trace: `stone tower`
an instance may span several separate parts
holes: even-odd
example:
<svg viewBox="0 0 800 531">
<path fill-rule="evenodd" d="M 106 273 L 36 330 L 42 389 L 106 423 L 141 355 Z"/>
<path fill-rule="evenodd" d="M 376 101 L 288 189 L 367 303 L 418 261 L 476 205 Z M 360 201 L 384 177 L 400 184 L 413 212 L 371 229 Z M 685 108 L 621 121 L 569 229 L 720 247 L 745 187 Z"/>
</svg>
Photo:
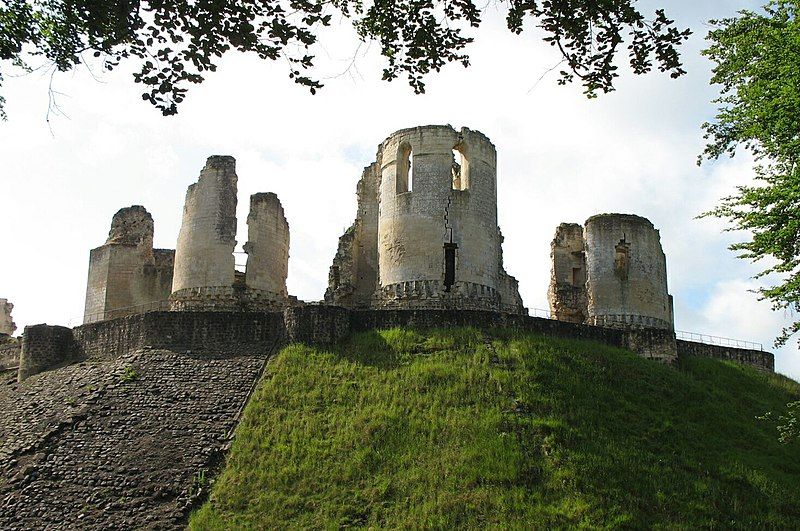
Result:
<svg viewBox="0 0 800 531">
<path fill-rule="evenodd" d="M 376 163 L 366 169 L 358 186 L 359 212 L 355 223 L 342 238 L 330 274 L 326 300 L 335 304 L 381 308 L 433 308 L 502 310 L 517 313 L 524 312 L 515 279 L 505 272 L 502 265 L 501 236 L 497 223 L 496 151 L 490 140 L 481 133 L 464 128 L 458 131 L 449 126 L 426 126 L 401 130 L 388 137 L 379 147 Z"/>
<path fill-rule="evenodd" d="M 153 249 L 154 222 L 150 214 L 143 206 L 135 205 L 119 210 L 113 217 L 108 238 L 105 244 L 91 251 L 85 304 L 84 323 L 92 322 L 160 309 L 166 305 L 172 286 L 174 251 L 170 249 Z"/>
<path fill-rule="evenodd" d="M 667 289 L 666 260 L 661 246 L 659 233 L 649 220 L 639 216 L 624 214 L 601 214 L 589 218 L 582 229 L 578 224 L 563 224 L 558 227 L 552 246 L 552 273 L 548 299 L 555 319 L 614 328 L 650 328 L 673 329 L 672 301 Z"/>
<path fill-rule="evenodd" d="M 229 287 L 233 285 L 235 264 L 233 254 L 236 244 L 236 234 L 237 178 L 234 158 L 229 156 L 211 156 L 207 160 L 197 183 L 189 186 L 185 200 L 182 223 L 177 242 L 173 283 L 173 298 L 181 298 L 184 291 L 194 288 Z"/>
<path fill-rule="evenodd" d="M 248 241 L 244 247 L 247 257 L 246 273 L 236 273 L 233 253 L 236 245 L 237 177 L 234 158 L 229 156 L 213 156 L 208 158 L 197 183 L 190 185 L 187 191 L 175 259 L 175 272 L 170 305 L 173 310 L 208 310 L 227 311 L 280 309 L 288 303 L 286 284 L 289 248 L 289 228 L 280 201 L 274 193 L 259 193 L 251 196 L 248 222 Z"/>
<path fill-rule="evenodd" d="M 248 229 L 248 241 L 243 248 L 248 255 L 245 278 L 246 287 L 269 293 L 286 299 L 287 295 L 286 283 L 288 272 L 289 244 L 289 227 L 285 217 L 283 208 L 276 194 L 271 193 L 258 193 L 251 196 L 249 214 L 247 219 Z"/>
</svg>

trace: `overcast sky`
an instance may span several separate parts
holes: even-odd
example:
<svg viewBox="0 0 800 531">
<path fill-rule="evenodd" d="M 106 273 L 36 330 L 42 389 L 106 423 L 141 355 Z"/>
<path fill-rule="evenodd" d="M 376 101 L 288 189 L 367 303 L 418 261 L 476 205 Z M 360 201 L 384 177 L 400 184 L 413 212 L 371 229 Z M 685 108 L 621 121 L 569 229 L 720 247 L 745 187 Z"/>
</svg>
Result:
<svg viewBox="0 0 800 531">
<path fill-rule="evenodd" d="M 265 190 L 279 194 L 291 228 L 289 291 L 304 300 L 321 300 L 338 238 L 355 216 L 355 186 L 363 167 L 373 162 L 377 145 L 394 130 L 415 125 L 446 124 L 483 131 L 498 148 L 498 215 L 505 238 L 505 268 L 518 279 L 526 306 L 547 309 L 550 241 L 559 222 L 579 222 L 600 212 L 634 213 L 649 218 L 661 232 L 678 329 L 760 342 L 766 347 L 793 316 L 773 311 L 752 292 L 759 266 L 737 259 L 726 247 L 743 236 L 722 231 L 724 222 L 694 218 L 751 179 L 751 162 L 745 155 L 698 167 L 695 162 L 703 146 L 700 125 L 714 115 L 709 63 L 700 55 L 709 18 L 727 16 L 756 2 L 719 0 L 704 2 L 682 0 L 662 3 L 680 27 L 691 27 L 695 33 L 682 50 L 688 75 L 676 81 L 658 72 L 644 76 L 622 75 L 616 92 L 587 101 L 579 85 L 558 86 L 556 73 L 541 76 L 560 59 L 535 30 L 514 37 L 503 27 L 502 12 L 487 11 L 476 43 L 470 49 L 472 67 L 451 66 L 429 78 L 426 95 L 414 95 L 401 79 L 391 83 L 380 82 L 381 60 L 373 47 L 361 46 L 354 65 L 348 69 L 358 44 L 347 26 L 336 26 L 323 35 L 318 64 L 327 86 L 314 97 L 288 80 L 286 64 L 262 62 L 251 56 L 229 55 L 202 85 L 192 88 L 177 117 L 164 118 L 142 98 L 127 69 L 95 78 L 85 67 L 53 78 L 66 117 L 51 116 L 46 123 L 49 76 L 38 73 L 8 80 L 2 90 L 7 99 L 8 122 L 0 124 L 0 206 L 4 236 L 0 262 L 0 295 L 15 303 L 14 318 L 19 327 L 42 322 L 75 326 L 82 320 L 89 250 L 105 243 L 112 215 L 121 207 L 141 203 L 154 215 L 156 247 L 175 248 L 186 187 L 195 181 L 208 155 L 225 153 L 236 157 L 239 180 L 239 246 L 245 242 L 248 195 Z M 775 353 L 777 370 L 800 379 L 797 340 Z M 652 12 L 655 2 L 641 2 L 641 7 Z"/>
</svg>

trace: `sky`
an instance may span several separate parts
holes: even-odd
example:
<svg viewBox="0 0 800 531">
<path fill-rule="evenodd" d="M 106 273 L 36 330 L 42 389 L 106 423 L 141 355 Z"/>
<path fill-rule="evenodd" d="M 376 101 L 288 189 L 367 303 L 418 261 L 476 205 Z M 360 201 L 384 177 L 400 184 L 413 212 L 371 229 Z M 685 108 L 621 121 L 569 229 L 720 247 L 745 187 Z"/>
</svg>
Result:
<svg viewBox="0 0 800 531">
<path fill-rule="evenodd" d="M 582 222 L 596 213 L 619 212 L 647 216 L 659 230 L 667 261 L 669 290 L 674 297 L 676 329 L 758 342 L 776 354 L 776 370 L 800 380 L 800 357 L 796 339 L 780 350 L 772 347 L 773 338 L 794 319 L 751 293 L 760 283 L 751 278 L 765 266 L 738 259 L 727 247 L 747 235 L 725 232 L 725 221 L 696 217 L 741 185 L 752 182 L 752 161 L 746 153 L 700 166 L 695 163 L 703 147 L 701 124 L 714 117 L 717 88 L 709 85 L 711 65 L 701 54 L 709 21 L 759 4 L 742 0 L 681 1 L 638 3 L 646 13 L 663 4 L 679 27 L 692 27 L 694 34 L 681 50 L 687 74 L 676 81 L 658 72 L 636 77 L 623 67 L 614 92 L 587 100 L 580 85 L 558 86 L 556 72 L 547 73 L 560 59 L 533 26 L 518 37 L 505 30 L 501 8 L 488 7 L 470 52 L 472 66 L 451 65 L 427 78 L 427 94 L 416 96 L 404 81 L 381 82 L 382 60 L 374 45 L 360 45 L 345 20 L 322 33 L 316 71 L 326 86 L 315 96 L 288 80 L 287 65 L 229 53 L 203 84 L 192 87 L 177 116 L 165 117 L 140 98 L 142 88 L 134 84 L 126 67 L 106 75 L 85 67 L 52 77 L 62 115 L 47 115 L 49 74 L 45 72 L 7 78 L 1 92 L 7 99 L 8 122 L 0 123 L 0 208 L 4 238 L 0 258 L 0 296 L 13 302 L 17 327 L 44 322 L 76 327 L 82 321 L 89 251 L 105 242 L 113 214 L 122 207 L 143 204 L 154 217 L 156 247 L 175 248 L 186 187 L 196 181 L 207 156 L 225 154 L 237 158 L 239 247 L 245 242 L 248 195 L 272 190 L 281 198 L 291 230 L 288 290 L 303 300 L 321 300 L 339 236 L 353 222 L 356 206 L 355 187 L 362 170 L 374 160 L 378 144 L 396 130 L 417 125 L 444 124 L 480 130 L 492 140 L 498 150 L 498 215 L 503 234 L 505 268 L 519 280 L 521 294 L 532 315 L 547 307 L 550 241 L 559 222 Z"/>
</svg>

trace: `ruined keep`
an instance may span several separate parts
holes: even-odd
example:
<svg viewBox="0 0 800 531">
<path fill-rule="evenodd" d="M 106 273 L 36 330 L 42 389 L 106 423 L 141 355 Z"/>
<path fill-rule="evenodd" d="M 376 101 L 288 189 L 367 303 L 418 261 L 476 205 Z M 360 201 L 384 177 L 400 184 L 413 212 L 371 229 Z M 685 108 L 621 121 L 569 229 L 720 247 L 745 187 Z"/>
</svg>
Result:
<svg viewBox="0 0 800 531">
<path fill-rule="evenodd" d="M 553 319 L 613 328 L 638 328 L 673 329 L 672 299 L 667 290 L 666 261 L 661 245 L 659 233 L 649 220 L 639 216 L 623 214 L 601 214 L 589 218 L 583 227 L 577 224 L 561 224 L 557 229 L 551 247 L 552 270 L 548 297 Z"/>
<path fill-rule="evenodd" d="M 396 131 L 379 146 L 375 162 L 366 168 L 357 186 L 358 210 L 355 222 L 340 239 L 338 249 L 329 273 L 329 285 L 325 295 L 326 302 L 352 308 L 400 309 L 468 309 L 526 313 L 518 292 L 517 281 L 503 270 L 501 245 L 503 240 L 497 222 L 496 149 L 483 133 L 462 128 L 459 132 L 449 126 L 425 126 Z"/>
<path fill-rule="evenodd" d="M 280 309 L 288 304 L 286 281 L 288 269 L 289 229 L 280 201 L 274 193 L 261 193 L 251 196 L 248 223 L 248 242 L 243 246 L 247 256 L 246 272 L 242 275 L 236 271 L 233 253 L 236 246 L 237 177 L 234 158 L 229 156 L 213 156 L 208 158 L 197 182 L 188 187 L 175 255 L 175 270 L 170 299 L 170 310 L 214 310 L 231 311 Z"/>
<path fill-rule="evenodd" d="M 12 335 L 16 329 L 16 326 L 12 319 L 11 315 L 14 305 L 4 298 L 0 298 L 0 335 Z"/>
<path fill-rule="evenodd" d="M 153 249 L 154 222 L 150 214 L 143 206 L 135 205 L 119 210 L 113 217 L 108 237 L 104 245 L 91 250 L 85 304 L 84 323 L 88 323 L 153 310 L 162 309 L 172 290 L 174 250 L 168 249 Z"/>
</svg>

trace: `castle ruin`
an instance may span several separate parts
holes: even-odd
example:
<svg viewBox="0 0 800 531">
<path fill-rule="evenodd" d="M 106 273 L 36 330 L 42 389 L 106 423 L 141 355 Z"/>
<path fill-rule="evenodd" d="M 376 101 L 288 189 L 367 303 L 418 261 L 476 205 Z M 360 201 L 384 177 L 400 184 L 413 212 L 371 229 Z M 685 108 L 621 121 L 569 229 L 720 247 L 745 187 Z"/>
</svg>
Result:
<svg viewBox="0 0 800 531">
<path fill-rule="evenodd" d="M 351 308 L 404 309 L 468 309 L 525 313 L 516 279 L 505 272 L 502 261 L 502 237 L 497 222 L 496 148 L 482 133 L 464 128 L 458 131 L 449 126 L 425 126 L 396 131 L 379 146 L 375 162 L 366 168 L 357 186 L 358 210 L 355 222 L 342 236 L 329 273 L 329 284 L 325 296 L 325 302 Z"/>
<path fill-rule="evenodd" d="M 244 273 L 235 270 L 234 252 L 236 245 L 237 177 L 234 158 L 229 156 L 213 156 L 208 158 L 197 183 L 190 185 L 187 191 L 175 257 L 175 270 L 169 302 L 171 310 L 264 311 L 284 308 L 290 301 L 286 286 L 289 251 L 289 227 L 281 204 L 275 193 L 259 193 L 251 196 L 248 218 L 248 240 L 243 247 L 248 259 Z"/>
<path fill-rule="evenodd" d="M 153 249 L 154 222 L 151 214 L 142 206 L 136 205 L 119 210 L 113 217 L 108 238 L 104 245 L 91 250 L 85 303 L 84 324 L 139 313 L 149 310 L 162 309 L 160 305 L 169 297 L 172 285 L 174 249 Z"/>
<path fill-rule="evenodd" d="M 589 218 L 583 227 L 573 223 L 565 223 L 558 226 L 551 247 L 552 270 L 548 298 L 553 319 L 613 328 L 651 328 L 673 330 L 672 297 L 668 294 L 665 256 L 661 246 L 659 233 L 648 219 L 626 214 L 601 214 Z"/>
<path fill-rule="evenodd" d="M 8 302 L 8 300 L 4 298 L 0 298 L 0 335 L 12 335 L 16 329 L 16 326 L 12 319 L 11 313 L 14 307 L 12 303 Z"/>
</svg>

